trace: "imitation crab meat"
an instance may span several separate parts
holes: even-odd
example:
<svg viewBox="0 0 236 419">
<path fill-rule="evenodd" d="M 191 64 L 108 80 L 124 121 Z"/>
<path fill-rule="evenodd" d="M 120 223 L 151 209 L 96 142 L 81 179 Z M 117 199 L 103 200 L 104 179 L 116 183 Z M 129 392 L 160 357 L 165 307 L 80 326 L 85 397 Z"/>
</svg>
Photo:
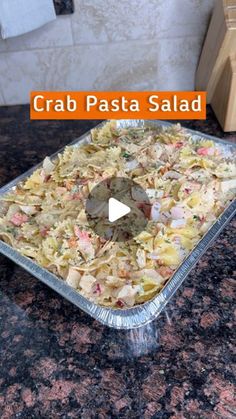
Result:
<svg viewBox="0 0 236 419">
<path fill-rule="evenodd" d="M 201 156 L 212 156 L 214 155 L 216 151 L 214 147 L 202 147 L 197 150 L 197 154 Z"/>
<path fill-rule="evenodd" d="M 93 259 L 95 255 L 95 250 L 92 244 L 91 239 L 87 231 L 83 231 L 78 228 L 80 227 L 75 226 L 74 231 L 77 238 L 78 236 L 78 248 L 82 255 L 86 260 L 89 259 Z"/>
<path fill-rule="evenodd" d="M 18 212 L 17 212 L 12 216 L 11 221 L 15 226 L 20 226 L 26 222 L 28 221 L 28 216 L 26 214 L 22 214 Z"/>
<path fill-rule="evenodd" d="M 159 202 L 155 202 L 152 206 L 151 211 L 151 220 L 156 221 L 158 221 L 160 217 L 160 213 L 161 205 Z"/>
</svg>

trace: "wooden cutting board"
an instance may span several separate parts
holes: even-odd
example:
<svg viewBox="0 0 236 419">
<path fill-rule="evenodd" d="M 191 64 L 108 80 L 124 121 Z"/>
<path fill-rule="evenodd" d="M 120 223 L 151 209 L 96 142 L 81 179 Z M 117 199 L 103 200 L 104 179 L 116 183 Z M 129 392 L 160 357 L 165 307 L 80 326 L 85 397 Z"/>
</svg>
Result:
<svg viewBox="0 0 236 419">
<path fill-rule="evenodd" d="M 216 3 L 211 21 L 202 52 L 196 74 L 196 90 L 203 90 L 207 91 L 207 102 L 211 103 L 216 87 L 224 71 L 228 57 L 236 52 L 236 0 L 216 0 Z"/>
<path fill-rule="evenodd" d="M 222 128 L 226 132 L 236 131 L 236 54 L 229 57 L 226 62 L 224 69 L 216 87 L 212 100 L 211 105 Z"/>
</svg>

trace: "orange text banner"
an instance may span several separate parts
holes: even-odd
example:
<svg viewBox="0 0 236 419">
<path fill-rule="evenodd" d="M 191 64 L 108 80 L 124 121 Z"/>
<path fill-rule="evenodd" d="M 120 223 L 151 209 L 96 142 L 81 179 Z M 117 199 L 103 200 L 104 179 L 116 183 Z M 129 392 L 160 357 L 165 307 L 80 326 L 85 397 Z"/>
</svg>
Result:
<svg viewBox="0 0 236 419">
<path fill-rule="evenodd" d="M 206 92 L 102 92 L 63 92 L 35 91 L 31 93 L 30 104 L 30 113 L 31 119 L 53 120 L 98 119 L 166 119 L 206 119 Z"/>
</svg>

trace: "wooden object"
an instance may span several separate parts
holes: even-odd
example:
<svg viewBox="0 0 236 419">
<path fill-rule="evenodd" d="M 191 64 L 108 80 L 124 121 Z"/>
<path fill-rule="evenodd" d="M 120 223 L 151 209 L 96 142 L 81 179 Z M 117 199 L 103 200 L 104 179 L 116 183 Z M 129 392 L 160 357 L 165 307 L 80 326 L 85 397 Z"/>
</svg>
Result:
<svg viewBox="0 0 236 419">
<path fill-rule="evenodd" d="M 236 131 L 236 54 L 227 59 L 225 66 L 217 85 L 212 99 L 211 105 L 222 128 L 225 132 Z"/>
<path fill-rule="evenodd" d="M 227 59 L 232 54 L 236 53 L 236 0 L 216 0 L 216 4 L 200 59 L 196 75 L 196 90 L 203 90 L 207 91 L 207 102 L 211 104 L 215 89 L 224 70 Z"/>
</svg>

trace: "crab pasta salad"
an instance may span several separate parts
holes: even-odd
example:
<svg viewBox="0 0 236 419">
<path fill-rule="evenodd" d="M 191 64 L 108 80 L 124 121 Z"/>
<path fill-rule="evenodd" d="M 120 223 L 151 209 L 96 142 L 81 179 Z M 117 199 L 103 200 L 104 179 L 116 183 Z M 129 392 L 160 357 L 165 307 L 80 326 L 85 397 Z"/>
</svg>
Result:
<svg viewBox="0 0 236 419">
<path fill-rule="evenodd" d="M 236 173 L 235 154 L 227 151 L 227 147 L 216 145 L 213 141 L 202 139 L 195 140 L 178 125 L 164 129 L 159 127 L 117 128 L 115 122 L 109 122 L 101 128 L 93 129 L 91 142 L 69 146 L 52 161 L 46 157 L 41 168 L 1 198 L 0 217 L 0 238 L 9 244 L 23 255 L 32 259 L 39 265 L 59 276 L 86 298 L 98 305 L 121 309 L 141 304 L 153 298 L 163 287 L 179 266 L 228 205 L 235 198 L 236 184 Z M 145 190 L 149 198 L 149 205 L 144 209 L 148 222 L 146 228 L 131 240 L 124 242 L 101 238 L 91 228 L 86 216 L 86 199 L 94 186 L 105 179 L 113 176 L 132 179 Z"/>
</svg>

